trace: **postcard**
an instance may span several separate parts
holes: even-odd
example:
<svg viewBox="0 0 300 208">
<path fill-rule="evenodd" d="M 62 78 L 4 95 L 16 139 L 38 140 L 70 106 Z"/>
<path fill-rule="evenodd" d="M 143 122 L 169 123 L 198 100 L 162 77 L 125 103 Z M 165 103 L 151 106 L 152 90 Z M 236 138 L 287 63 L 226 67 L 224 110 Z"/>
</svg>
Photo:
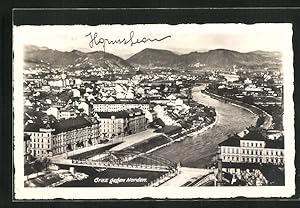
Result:
<svg viewBox="0 0 300 208">
<path fill-rule="evenodd" d="M 14 168 L 14 193 L 16 199 L 138 199 L 146 197 L 160 199 L 259 197 L 291 197 L 295 192 L 295 172 L 294 161 L 295 151 L 293 87 L 294 78 L 292 40 L 293 32 L 291 23 L 234 24 L 230 23 L 211 24 L 137 24 L 133 25 L 107 24 L 93 26 L 87 25 L 13 25 L 13 52 Z"/>
</svg>

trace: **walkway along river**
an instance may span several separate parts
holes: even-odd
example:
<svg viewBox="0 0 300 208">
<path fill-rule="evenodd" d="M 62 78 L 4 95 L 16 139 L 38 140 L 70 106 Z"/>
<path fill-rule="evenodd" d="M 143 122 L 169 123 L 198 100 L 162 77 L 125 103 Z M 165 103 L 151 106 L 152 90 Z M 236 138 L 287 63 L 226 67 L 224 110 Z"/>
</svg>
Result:
<svg viewBox="0 0 300 208">
<path fill-rule="evenodd" d="M 214 107 L 216 111 L 217 115 L 217 122 L 215 126 L 201 133 L 190 138 L 187 138 L 181 142 L 178 142 L 153 152 L 153 154 L 164 157 L 170 159 L 175 162 L 181 162 L 181 165 L 185 167 L 194 167 L 203 168 L 208 166 L 216 155 L 218 143 L 226 139 L 228 135 L 241 132 L 251 125 L 255 125 L 258 117 L 252 113 L 242 108 L 240 108 L 229 103 L 226 103 L 215 99 L 205 94 L 201 93 L 201 87 L 195 87 L 192 92 L 194 100 L 200 103 L 205 105 Z"/>
</svg>

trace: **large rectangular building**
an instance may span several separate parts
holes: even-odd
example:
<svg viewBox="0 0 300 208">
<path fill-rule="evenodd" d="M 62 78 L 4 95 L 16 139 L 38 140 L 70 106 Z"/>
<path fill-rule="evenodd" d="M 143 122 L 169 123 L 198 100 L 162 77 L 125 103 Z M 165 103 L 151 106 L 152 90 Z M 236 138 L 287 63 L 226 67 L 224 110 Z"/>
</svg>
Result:
<svg viewBox="0 0 300 208">
<path fill-rule="evenodd" d="M 117 102 L 101 102 L 95 103 L 93 104 L 93 108 L 94 112 L 116 112 L 135 108 L 143 110 L 143 111 L 148 110 L 149 110 L 149 103 L 137 101 L 136 102 L 128 101 L 121 101 Z"/>
<path fill-rule="evenodd" d="M 256 131 L 251 131 L 242 138 L 237 135 L 232 136 L 227 139 L 219 144 L 220 159 L 221 159 L 223 163 L 250 163 L 267 164 L 267 163 L 275 165 L 284 166 L 284 143 L 283 138 L 279 138 L 276 140 L 272 140 L 268 139 L 260 133 Z"/>
<path fill-rule="evenodd" d="M 24 132 L 24 156 L 27 157 L 29 152 L 34 158 L 43 157 L 50 157 L 54 155 L 61 154 L 77 149 L 93 145 L 99 143 L 104 140 L 110 140 L 115 138 L 133 134 L 146 130 L 147 122 L 145 115 L 141 109 L 131 109 L 117 112 L 107 112 L 95 113 L 95 117 L 79 116 L 78 117 L 59 121 L 52 119 L 52 120 L 41 118 L 43 119 L 37 119 L 37 117 L 31 119 L 26 122 Z"/>
<path fill-rule="evenodd" d="M 112 138 L 118 136 L 124 136 L 133 134 L 146 130 L 147 124 L 147 119 L 145 118 L 145 114 L 141 109 L 137 109 L 133 108 L 134 109 L 125 110 L 114 112 L 103 112 L 95 113 L 95 116 L 98 121 L 100 126 L 100 130 L 102 135 L 107 138 Z"/>
<path fill-rule="evenodd" d="M 47 123 L 39 122 L 28 123 L 25 127 L 24 131 L 26 135 L 30 135 L 30 145 L 29 143 L 30 154 L 35 157 L 51 156 L 64 153 L 68 151 L 95 144 L 99 136 L 99 132 L 97 130 L 98 125 L 87 118 L 87 117 L 80 116 L 75 118 Z"/>
</svg>

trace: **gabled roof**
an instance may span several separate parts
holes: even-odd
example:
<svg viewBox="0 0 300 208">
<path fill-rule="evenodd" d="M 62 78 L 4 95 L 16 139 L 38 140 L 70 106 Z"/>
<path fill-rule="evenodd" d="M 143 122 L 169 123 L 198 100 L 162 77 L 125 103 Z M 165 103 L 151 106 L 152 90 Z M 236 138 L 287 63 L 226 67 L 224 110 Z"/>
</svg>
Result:
<svg viewBox="0 0 300 208">
<path fill-rule="evenodd" d="M 267 138 L 261 133 L 257 131 L 251 131 L 243 137 L 242 140 L 248 140 L 261 141 L 265 141 Z"/>
<path fill-rule="evenodd" d="M 132 108 L 125 110 L 129 113 L 137 114 L 136 113 L 144 114 L 142 110 L 138 108 Z"/>
<path fill-rule="evenodd" d="M 242 138 L 237 135 L 232 135 L 234 136 L 231 136 L 226 140 L 218 144 L 220 146 L 236 146 L 236 147 L 240 146 L 240 139 Z"/>
<path fill-rule="evenodd" d="M 125 118 L 134 117 L 136 113 L 140 113 L 141 115 L 144 114 L 142 110 L 140 109 L 133 108 L 131 109 L 125 110 L 114 112 L 99 112 L 97 113 L 100 118 L 112 118 L 110 117 L 115 116 L 115 118 Z M 132 116 L 130 115 L 133 114 Z"/>
<path fill-rule="evenodd" d="M 283 137 L 280 138 L 276 140 L 272 140 L 268 139 L 261 133 L 257 131 L 250 131 L 248 134 L 243 137 L 242 138 L 237 135 L 232 136 L 230 137 L 226 140 L 220 143 L 219 142 L 219 146 L 240 146 L 240 140 L 246 140 L 261 141 L 265 141 L 266 145 L 265 144 L 265 148 L 284 149 L 284 141 Z"/>
<path fill-rule="evenodd" d="M 71 131 L 75 129 L 78 129 L 93 125 L 91 124 L 93 123 L 82 116 L 77 116 L 79 117 L 63 120 L 58 121 L 60 122 L 55 122 L 49 125 L 56 130 L 55 131 L 54 133 L 59 133 L 64 132 Z"/>
<path fill-rule="evenodd" d="M 266 146 L 264 147 L 268 148 L 279 149 L 284 149 L 284 140 L 282 136 L 281 138 L 280 138 L 276 140 L 269 140 L 271 139 L 266 140 Z"/>
<path fill-rule="evenodd" d="M 115 116 L 115 118 L 127 118 L 129 117 L 129 113 L 126 111 L 120 111 L 116 112 L 99 112 L 97 113 L 100 118 L 112 118 L 110 117 Z"/>
<path fill-rule="evenodd" d="M 44 128 L 46 126 L 41 122 L 36 122 L 32 123 L 28 123 L 28 124 L 24 126 L 24 132 L 38 132 L 40 128 Z"/>
<path fill-rule="evenodd" d="M 24 123 L 25 123 L 24 127 L 24 131 L 27 132 L 34 132 L 39 131 L 40 128 L 44 128 L 45 124 L 44 124 L 43 120 L 53 120 L 53 118 L 56 119 L 52 116 L 48 116 L 46 113 L 39 111 L 26 111 L 24 117 Z"/>
<path fill-rule="evenodd" d="M 114 101 L 110 101 L 104 100 L 106 101 L 98 100 L 93 104 L 149 104 L 149 102 L 145 100 L 128 99 L 118 99 L 120 100 L 115 99 Z"/>
<path fill-rule="evenodd" d="M 36 111 L 28 110 L 30 111 L 26 111 L 24 116 L 25 120 L 26 118 L 33 119 L 40 119 L 42 117 L 47 115 L 47 114 L 41 111 Z"/>
</svg>

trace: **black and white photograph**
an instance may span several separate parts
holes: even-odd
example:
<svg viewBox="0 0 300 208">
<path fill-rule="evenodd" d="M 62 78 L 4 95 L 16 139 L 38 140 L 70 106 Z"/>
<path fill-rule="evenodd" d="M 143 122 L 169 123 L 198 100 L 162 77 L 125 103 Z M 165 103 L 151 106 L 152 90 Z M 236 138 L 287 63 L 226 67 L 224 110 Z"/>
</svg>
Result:
<svg viewBox="0 0 300 208">
<path fill-rule="evenodd" d="M 77 199 L 140 198 L 144 197 L 163 198 L 229 198 L 237 196 L 252 197 L 291 197 L 295 191 L 295 172 L 294 161 L 295 149 L 293 87 L 294 78 L 292 40 L 293 32 L 291 23 L 280 23 L 235 24 L 231 23 L 211 24 L 184 24 L 170 25 L 166 24 L 102 25 L 19 25 L 13 27 L 13 60 L 14 158 L 14 191 L 16 199 L 52 199 L 56 198 Z"/>
</svg>

